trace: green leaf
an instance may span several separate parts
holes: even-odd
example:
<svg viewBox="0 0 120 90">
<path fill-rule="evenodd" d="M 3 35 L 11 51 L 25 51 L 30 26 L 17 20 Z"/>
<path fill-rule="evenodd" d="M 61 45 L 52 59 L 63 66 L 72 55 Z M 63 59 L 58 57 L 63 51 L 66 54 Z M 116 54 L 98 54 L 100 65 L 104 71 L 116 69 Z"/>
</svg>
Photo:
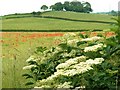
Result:
<svg viewBox="0 0 120 90">
<path fill-rule="evenodd" d="M 26 79 L 31 78 L 35 78 L 32 76 L 26 76 Z"/>
<path fill-rule="evenodd" d="M 62 43 L 57 46 L 59 46 L 63 49 L 67 49 L 67 47 L 68 47 L 66 43 Z"/>
<path fill-rule="evenodd" d="M 29 74 L 23 74 L 22 76 L 27 78 L 25 79 L 32 78 L 33 78 L 33 76 Z"/>
<path fill-rule="evenodd" d="M 41 47 L 36 47 L 36 52 L 35 50 L 36 54 L 38 52 L 44 53 L 43 52 L 46 50 L 48 49 L 45 47 L 39 46 Z"/>
<path fill-rule="evenodd" d="M 37 62 L 35 61 L 29 61 L 28 63 L 31 65 L 37 65 Z"/>
<path fill-rule="evenodd" d="M 79 33 L 80 38 L 85 38 L 83 34 Z"/>
<path fill-rule="evenodd" d="M 28 86 L 29 85 L 33 85 L 35 83 L 31 82 L 28 82 L 24 85 Z"/>
</svg>

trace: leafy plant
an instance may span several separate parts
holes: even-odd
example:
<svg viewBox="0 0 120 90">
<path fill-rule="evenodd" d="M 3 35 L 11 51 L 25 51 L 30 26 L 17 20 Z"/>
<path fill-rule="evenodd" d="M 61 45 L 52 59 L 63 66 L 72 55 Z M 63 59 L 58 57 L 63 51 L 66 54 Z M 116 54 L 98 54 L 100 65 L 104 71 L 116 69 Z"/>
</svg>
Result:
<svg viewBox="0 0 120 90">
<path fill-rule="evenodd" d="M 28 69 L 31 73 L 22 75 L 26 77 L 26 79 L 31 78 L 35 81 L 35 87 L 33 88 L 81 88 L 96 89 L 94 88 L 109 89 L 116 88 L 117 84 L 116 79 L 118 82 L 119 69 L 118 67 L 120 66 L 118 54 L 120 50 L 119 47 L 119 43 L 117 35 L 114 36 L 109 38 L 104 37 L 100 36 L 89 37 L 89 35 L 82 35 L 78 33 L 66 33 L 63 38 L 62 36 L 62 41 L 58 46 L 47 49 L 44 47 L 38 47 L 36 51 L 36 55 L 30 57 L 26 62 L 28 62 L 29 66 L 26 66 L 22 68 L 24 69 Z M 27 85 L 31 85 L 32 83 L 31 82 L 26 84 Z M 113 62 L 114 59 L 114 64 Z"/>
</svg>

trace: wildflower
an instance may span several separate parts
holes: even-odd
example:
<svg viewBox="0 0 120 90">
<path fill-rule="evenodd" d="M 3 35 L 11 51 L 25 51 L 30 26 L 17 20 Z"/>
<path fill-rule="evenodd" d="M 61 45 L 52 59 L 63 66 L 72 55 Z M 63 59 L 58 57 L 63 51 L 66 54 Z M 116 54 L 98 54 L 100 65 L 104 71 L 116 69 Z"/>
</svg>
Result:
<svg viewBox="0 0 120 90">
<path fill-rule="evenodd" d="M 74 86 L 69 85 L 72 83 L 70 82 L 64 82 L 64 83 L 57 86 L 57 88 L 70 88 Z"/>
<path fill-rule="evenodd" d="M 102 48 L 103 46 L 103 44 L 97 44 L 97 45 L 86 47 L 85 46 L 84 52 L 88 52 L 91 51 L 96 52 L 97 50 Z"/>
<path fill-rule="evenodd" d="M 85 56 L 81 56 L 79 57 L 73 58 L 68 60 L 64 63 L 59 64 L 56 68 L 57 70 L 60 69 L 65 69 L 74 64 L 76 64 L 81 61 L 86 59 L 86 57 Z"/>
<path fill-rule="evenodd" d="M 67 33 L 63 35 L 65 36 L 63 37 L 69 37 L 73 36 L 73 37 L 77 35 L 74 33 Z"/>
<path fill-rule="evenodd" d="M 77 45 L 77 41 L 78 42 L 80 41 L 78 39 L 74 39 L 72 40 L 68 40 L 67 43 L 69 45 Z"/>
<path fill-rule="evenodd" d="M 95 60 L 95 64 L 100 64 L 105 60 L 102 58 L 95 58 L 94 62 Z"/>
<path fill-rule="evenodd" d="M 36 61 L 34 57 L 35 56 L 30 56 L 26 61 L 26 62 L 35 61 Z"/>
<path fill-rule="evenodd" d="M 23 67 L 23 71 L 24 70 L 30 69 L 37 66 L 35 65 L 31 65 Z"/>
<path fill-rule="evenodd" d="M 37 86 L 36 86 L 33 88 L 42 88 Z"/>
<path fill-rule="evenodd" d="M 94 36 L 94 37 L 82 39 L 81 41 L 95 41 L 103 39 L 102 37 Z"/>
<path fill-rule="evenodd" d="M 70 70 L 65 70 L 63 74 L 65 76 L 73 76 L 77 74 L 78 72 L 77 73 L 76 69 L 72 69 Z"/>
</svg>

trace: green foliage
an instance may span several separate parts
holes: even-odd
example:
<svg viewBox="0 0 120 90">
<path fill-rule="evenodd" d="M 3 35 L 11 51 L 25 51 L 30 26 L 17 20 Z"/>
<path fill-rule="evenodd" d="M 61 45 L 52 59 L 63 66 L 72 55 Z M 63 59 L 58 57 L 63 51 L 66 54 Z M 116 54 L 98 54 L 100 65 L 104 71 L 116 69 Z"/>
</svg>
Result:
<svg viewBox="0 0 120 90">
<path fill-rule="evenodd" d="M 74 1 L 68 2 L 70 1 L 65 1 L 63 5 L 61 2 L 54 3 L 56 4 L 50 6 L 50 10 L 51 9 L 55 11 L 63 11 L 64 8 L 66 11 L 80 12 L 84 12 L 87 13 L 92 12 L 91 5 L 91 4 L 87 2 L 83 3 L 82 3 L 78 1 Z"/>
<path fill-rule="evenodd" d="M 63 11 L 63 4 L 60 2 L 58 2 L 53 5 L 51 5 L 50 9 L 57 11 Z"/>
<path fill-rule="evenodd" d="M 48 6 L 47 5 L 43 5 L 42 4 L 41 9 L 45 10 L 44 11 L 48 9 Z"/>
<path fill-rule="evenodd" d="M 118 85 L 116 81 L 118 81 L 119 69 L 120 64 L 117 62 L 119 62 L 118 51 L 120 52 L 119 43 L 117 42 L 118 40 L 119 39 L 114 36 L 109 38 L 97 36 L 93 37 L 89 37 L 89 33 L 88 35 L 82 35 L 79 33 L 67 33 L 61 38 L 62 40 L 62 42 L 57 46 L 50 49 L 47 49 L 40 47 L 40 53 L 36 56 L 32 57 L 32 58 L 27 60 L 27 61 L 29 65 L 33 65 L 35 66 L 28 70 L 32 72 L 33 75 L 34 73 L 36 77 L 35 79 L 36 83 L 35 84 L 35 88 L 73 88 L 82 87 L 94 89 L 99 88 L 103 89 L 107 89 L 116 88 Z M 32 76 L 27 75 L 27 78 L 32 77 Z M 30 61 L 35 62 L 37 63 L 29 63 Z M 114 63 L 113 62 L 113 58 L 115 58 Z"/>
</svg>

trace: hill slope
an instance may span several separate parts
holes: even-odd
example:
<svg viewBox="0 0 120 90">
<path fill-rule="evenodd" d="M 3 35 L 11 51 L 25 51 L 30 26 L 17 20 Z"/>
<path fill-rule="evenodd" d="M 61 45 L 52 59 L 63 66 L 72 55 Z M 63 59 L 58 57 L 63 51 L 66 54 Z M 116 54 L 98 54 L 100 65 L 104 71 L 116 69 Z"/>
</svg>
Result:
<svg viewBox="0 0 120 90">
<path fill-rule="evenodd" d="M 38 16 L 39 15 L 32 17 L 34 16 L 30 14 L 23 16 L 25 15 L 14 15 L 12 19 L 12 17 L 12 16 L 8 16 L 6 17 L 11 17 L 10 19 L 7 19 L 3 18 L 2 23 L 3 27 L 2 25 L 2 30 L 9 30 L 7 31 L 16 30 L 27 30 L 25 31 L 30 30 L 50 30 L 48 31 L 57 30 L 55 31 L 60 30 L 58 31 L 65 30 L 92 30 L 90 29 L 94 30 L 97 29 L 101 30 L 110 28 L 110 26 L 109 22 L 115 22 L 110 18 L 114 18 L 111 16 L 107 15 L 91 14 L 80 13 L 70 12 L 45 12 Z M 106 23 L 103 22 L 108 22 Z"/>
</svg>

